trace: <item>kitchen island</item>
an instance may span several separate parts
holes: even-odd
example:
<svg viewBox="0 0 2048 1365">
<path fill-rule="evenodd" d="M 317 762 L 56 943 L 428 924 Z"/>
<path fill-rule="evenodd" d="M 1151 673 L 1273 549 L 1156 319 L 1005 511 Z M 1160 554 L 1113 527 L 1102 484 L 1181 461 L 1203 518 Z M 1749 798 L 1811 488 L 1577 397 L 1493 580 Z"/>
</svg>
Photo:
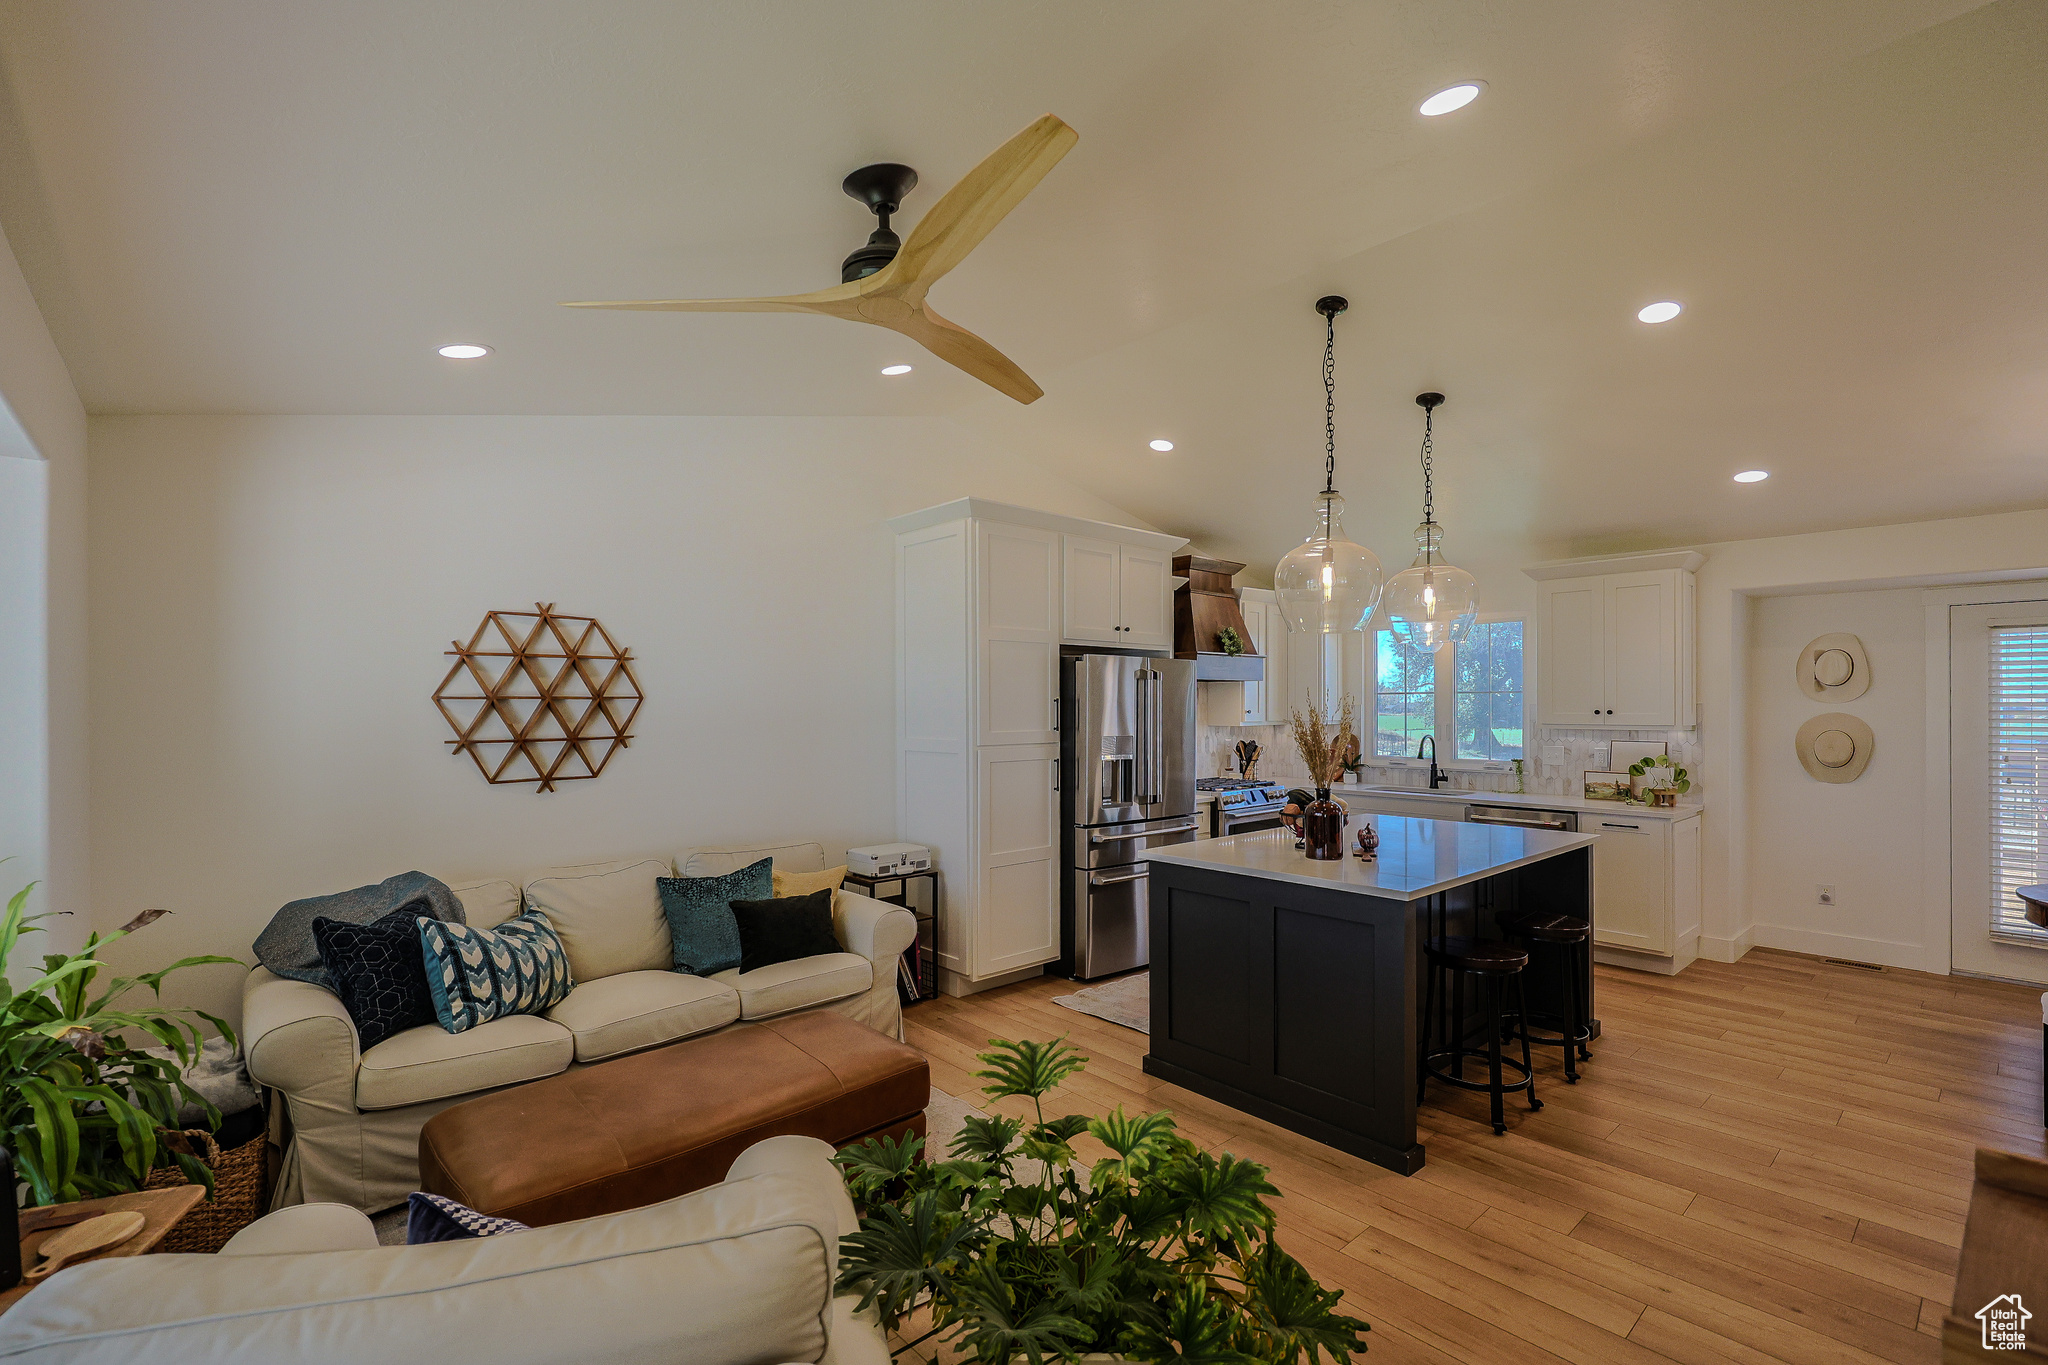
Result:
<svg viewBox="0 0 2048 1365">
<path fill-rule="evenodd" d="M 1150 850 L 1151 1036 L 1144 1071 L 1405 1175 L 1422 1168 L 1425 1153 L 1416 1136 L 1423 940 L 1436 933 L 1495 935 L 1500 916 L 1541 910 L 1593 918 L 1591 849 L 1596 835 L 1377 815 L 1378 860 L 1310 861 L 1283 829 Z M 1540 1027 L 1563 1014 L 1560 985 L 1539 971 L 1526 980 L 1530 1013 Z M 1594 1013 L 1590 973 L 1585 997 Z"/>
</svg>

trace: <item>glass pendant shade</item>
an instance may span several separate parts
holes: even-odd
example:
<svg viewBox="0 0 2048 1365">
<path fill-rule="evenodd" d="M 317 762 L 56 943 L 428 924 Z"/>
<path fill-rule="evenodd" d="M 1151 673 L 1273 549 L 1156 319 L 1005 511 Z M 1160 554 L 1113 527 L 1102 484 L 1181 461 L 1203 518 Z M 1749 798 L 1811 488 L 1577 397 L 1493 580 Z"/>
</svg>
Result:
<svg viewBox="0 0 2048 1365">
<path fill-rule="evenodd" d="M 1276 598 L 1293 631 L 1316 633 L 1361 630 L 1379 603 L 1384 581 L 1383 565 L 1369 549 L 1348 539 L 1342 527 L 1343 499 L 1334 489 L 1319 492 L 1316 527 L 1310 537 L 1280 560 L 1273 573 Z"/>
<path fill-rule="evenodd" d="M 1417 527 L 1418 554 L 1411 567 L 1396 574 L 1386 585 L 1384 599 L 1392 631 L 1409 647 L 1430 654 L 1469 638 L 1477 613 L 1476 580 L 1470 574 L 1444 561 L 1440 550 L 1441 528 L 1432 521 Z"/>
</svg>

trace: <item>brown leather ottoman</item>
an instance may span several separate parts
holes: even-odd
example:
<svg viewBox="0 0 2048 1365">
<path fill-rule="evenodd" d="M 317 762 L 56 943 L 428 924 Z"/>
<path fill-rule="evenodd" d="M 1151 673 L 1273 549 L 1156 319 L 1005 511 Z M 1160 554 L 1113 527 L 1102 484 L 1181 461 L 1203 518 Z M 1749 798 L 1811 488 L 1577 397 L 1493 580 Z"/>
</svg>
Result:
<svg viewBox="0 0 2048 1365">
<path fill-rule="evenodd" d="M 427 1121 L 420 1138 L 421 1190 L 450 1197 L 484 1213 L 539 1226 L 640 1207 L 719 1183 L 740 1153 L 760 1139 L 787 1134 L 814 1136 L 841 1148 L 876 1134 L 923 1133 L 930 1090 L 928 1063 L 917 1051 L 834 1012 L 816 1011 L 750 1024 L 550 1077 L 452 1106 Z"/>
</svg>

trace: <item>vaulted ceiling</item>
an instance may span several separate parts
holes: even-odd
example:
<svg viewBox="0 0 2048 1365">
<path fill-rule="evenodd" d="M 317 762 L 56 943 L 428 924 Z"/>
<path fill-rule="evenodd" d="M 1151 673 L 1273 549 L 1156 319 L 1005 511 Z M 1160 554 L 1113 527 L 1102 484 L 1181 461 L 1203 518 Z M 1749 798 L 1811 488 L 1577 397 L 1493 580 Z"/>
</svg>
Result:
<svg viewBox="0 0 2048 1365">
<path fill-rule="evenodd" d="M 1302 534 L 1321 449 L 1320 293 L 1353 300 L 1339 326 L 1340 480 L 1372 535 L 1401 537 L 1417 502 L 1415 392 L 1443 389 L 1440 506 L 1456 535 L 1578 550 L 1728 538 L 2048 504 L 2048 8 L 2034 0 L 1552 0 L 1037 3 L 676 4 L 666 0 L 357 0 L 346 6 L 226 0 L 157 5 L 0 0 L 0 217 L 89 408 L 97 412 L 955 415 L 970 438 L 1046 462 L 1120 506 L 1222 552 L 1268 562 Z M 883 331 L 812 317 L 579 313 L 557 300 L 779 293 L 825 286 L 870 224 L 837 181 L 866 161 L 906 160 L 922 173 L 905 224 L 1003 138 L 1050 110 L 1081 131 L 1080 146 L 932 299 L 1030 370 L 1048 396 L 1019 408 Z M 1488 82 L 1479 102 L 1438 120 L 1414 109 L 1432 90 L 1471 77 Z M 497 348 L 485 362 L 451 364 L 434 346 L 473 339 Z M 1687 305 L 1677 322 L 1648 328 L 1634 311 L 1664 297 Z M 1774 477 L 1745 488 L 1728 477 L 1752 466 Z"/>
</svg>

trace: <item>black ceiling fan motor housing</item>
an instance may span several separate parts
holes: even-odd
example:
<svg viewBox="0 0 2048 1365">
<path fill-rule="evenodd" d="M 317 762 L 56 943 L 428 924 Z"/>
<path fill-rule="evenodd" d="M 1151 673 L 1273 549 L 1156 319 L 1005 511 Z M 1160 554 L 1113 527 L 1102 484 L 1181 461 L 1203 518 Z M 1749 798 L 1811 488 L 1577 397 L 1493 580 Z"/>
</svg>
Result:
<svg viewBox="0 0 2048 1365">
<path fill-rule="evenodd" d="M 879 163 L 858 169 L 845 177 L 841 187 L 845 193 L 868 206 L 879 220 L 879 225 L 865 244 L 849 255 L 842 264 L 842 283 L 849 283 L 876 273 L 896 257 L 901 247 L 901 240 L 890 228 L 889 219 L 898 209 L 902 200 L 919 183 L 915 169 L 896 163 Z"/>
</svg>

